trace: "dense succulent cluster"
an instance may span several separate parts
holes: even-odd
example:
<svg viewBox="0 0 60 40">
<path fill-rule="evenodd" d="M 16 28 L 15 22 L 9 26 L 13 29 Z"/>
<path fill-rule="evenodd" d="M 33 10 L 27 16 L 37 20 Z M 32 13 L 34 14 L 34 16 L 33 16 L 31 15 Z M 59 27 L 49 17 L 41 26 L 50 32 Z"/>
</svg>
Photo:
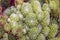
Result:
<svg viewBox="0 0 60 40">
<path fill-rule="evenodd" d="M 46 0 L 45 1 L 44 3 L 42 0 L 30 0 L 27 2 L 25 2 L 21 1 L 21 5 L 19 0 L 16 0 L 17 4 L 14 6 L 9 7 L 4 11 L 5 12 L 3 13 L 9 17 L 6 19 L 4 17 L 0 16 L 0 20 L 1 18 L 0 22 L 5 24 L 3 25 L 5 26 L 1 26 L 0 29 L 0 40 L 60 40 L 60 36 L 57 35 L 60 35 L 59 31 L 60 33 L 59 27 L 57 23 L 58 22 L 60 22 L 60 17 L 59 15 L 59 20 L 57 22 L 55 18 L 54 20 L 54 16 L 53 18 L 50 14 L 54 12 L 53 11 L 59 10 L 55 13 L 58 13 L 60 15 L 59 13 L 60 13 L 60 12 L 59 12 L 60 10 L 60 9 L 58 9 L 58 3 L 56 1 L 52 0 L 51 1 L 49 0 L 50 1 Z"/>
</svg>

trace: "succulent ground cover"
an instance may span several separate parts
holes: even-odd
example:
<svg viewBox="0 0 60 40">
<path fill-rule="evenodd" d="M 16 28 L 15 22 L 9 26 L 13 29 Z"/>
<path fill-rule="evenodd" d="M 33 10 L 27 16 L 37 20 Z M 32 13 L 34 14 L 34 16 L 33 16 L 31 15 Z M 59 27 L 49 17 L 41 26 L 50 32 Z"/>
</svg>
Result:
<svg viewBox="0 0 60 40">
<path fill-rule="evenodd" d="M 56 0 L 58 1 L 54 0 L 43 0 L 45 1 L 39 0 L 29 0 L 26 2 L 22 2 L 22 0 L 20 5 L 20 1 L 19 0 L 15 1 L 18 3 L 14 3 L 17 5 L 9 7 L 3 12 L 4 14 L 5 15 L 0 15 L 0 40 L 60 40 L 60 26 L 59 28 L 60 24 L 60 14 L 59 3 L 58 2 L 60 1 Z"/>
</svg>

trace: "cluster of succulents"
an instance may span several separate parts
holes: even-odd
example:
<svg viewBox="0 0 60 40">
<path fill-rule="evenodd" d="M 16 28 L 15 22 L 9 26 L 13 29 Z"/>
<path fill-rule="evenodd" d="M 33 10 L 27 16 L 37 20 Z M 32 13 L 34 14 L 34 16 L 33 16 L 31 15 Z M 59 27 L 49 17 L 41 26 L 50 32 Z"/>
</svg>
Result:
<svg viewBox="0 0 60 40">
<path fill-rule="evenodd" d="M 0 40 L 60 40 L 60 35 L 59 37 L 60 33 L 58 22 L 60 21 L 60 17 L 59 15 L 56 16 L 59 16 L 59 19 L 57 20 L 56 21 L 57 18 L 52 17 L 56 15 L 50 16 L 52 15 L 50 14 L 54 12 L 52 11 L 56 11 L 57 15 L 58 14 L 60 13 L 59 11 L 60 11 L 58 8 L 60 8 L 57 6 L 59 6 L 57 2 L 53 0 L 48 0 L 50 1 L 46 0 L 43 0 L 46 2 L 44 2 L 41 0 L 29 0 L 26 2 L 21 1 L 21 4 L 19 0 L 16 0 L 17 4 L 14 6 L 8 7 L 3 13 L 7 16 L 9 17 L 7 19 L 1 16 L 0 17 Z M 3 26 L 1 26 L 1 23 L 3 23 Z M 55 12 L 54 13 L 55 15 Z"/>
</svg>

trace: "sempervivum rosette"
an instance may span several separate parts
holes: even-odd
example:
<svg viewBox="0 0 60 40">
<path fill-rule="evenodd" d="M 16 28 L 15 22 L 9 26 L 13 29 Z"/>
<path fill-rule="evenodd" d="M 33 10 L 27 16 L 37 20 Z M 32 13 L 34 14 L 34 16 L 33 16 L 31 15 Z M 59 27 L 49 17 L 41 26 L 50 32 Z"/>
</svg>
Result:
<svg viewBox="0 0 60 40">
<path fill-rule="evenodd" d="M 7 18 L 9 18 L 4 14 L 0 14 L 0 26 L 5 26 L 3 25 L 7 22 Z"/>
<path fill-rule="evenodd" d="M 42 12 L 37 13 L 37 18 L 42 25 L 43 26 L 49 25 L 50 21 L 50 16 L 49 12 L 45 11 L 40 11 Z"/>
<path fill-rule="evenodd" d="M 37 27 L 41 33 L 42 30 L 42 25 L 40 24 L 38 24 Z"/>
<path fill-rule="evenodd" d="M 11 6 L 10 9 L 12 13 L 17 11 L 16 8 L 17 7 Z"/>
<path fill-rule="evenodd" d="M 11 22 L 12 33 L 13 35 L 17 34 L 17 30 L 19 29 L 19 26 L 17 22 Z"/>
<path fill-rule="evenodd" d="M 50 31 L 48 35 L 48 38 L 54 38 L 58 32 L 58 25 L 54 23 L 53 22 L 50 26 Z"/>
<path fill-rule="evenodd" d="M 44 3 L 42 7 L 43 12 L 44 11 L 48 11 L 50 13 L 51 10 L 50 9 L 49 4 L 45 3 Z"/>
<path fill-rule="evenodd" d="M 5 10 L 4 13 L 9 16 L 11 13 L 10 8 L 9 8 Z"/>
<path fill-rule="evenodd" d="M 40 33 L 37 38 L 36 40 L 46 40 L 44 35 L 41 33 Z"/>
<path fill-rule="evenodd" d="M 38 35 L 40 32 L 40 31 L 37 27 L 33 27 L 29 30 L 28 35 L 30 39 L 31 37 L 31 40 L 32 40 L 36 39 Z"/>
<path fill-rule="evenodd" d="M 44 11 L 44 17 L 41 22 L 42 27 L 43 26 L 46 26 L 50 24 L 50 13 L 46 11 Z"/>
<path fill-rule="evenodd" d="M 23 21 L 24 20 L 24 16 L 23 15 L 20 11 L 16 11 L 17 16 L 18 14 L 19 20 Z"/>
<path fill-rule="evenodd" d="M 47 37 L 50 31 L 50 28 L 46 26 L 47 27 L 43 27 L 42 30 L 41 34 L 42 33 L 45 37 Z"/>
<path fill-rule="evenodd" d="M 51 10 L 48 4 L 46 3 L 44 3 L 42 7 L 43 12 L 44 16 L 44 17 L 41 23 L 43 25 L 49 25 L 50 21 L 50 14 Z"/>
<path fill-rule="evenodd" d="M 5 13 L 8 17 L 9 16 L 14 12 L 16 12 L 16 8 L 13 6 L 9 7 L 4 11 L 4 15 Z"/>
<path fill-rule="evenodd" d="M 39 20 L 40 23 L 44 18 L 44 12 L 42 11 L 36 14 L 37 15 L 37 19 Z"/>
<path fill-rule="evenodd" d="M 39 1 L 32 1 L 31 4 L 34 12 L 37 13 L 41 11 L 41 5 Z"/>
<path fill-rule="evenodd" d="M 6 23 L 4 26 L 4 30 L 7 32 L 10 32 L 11 30 L 11 24 L 10 23 Z"/>
<path fill-rule="evenodd" d="M 50 1 L 50 3 L 49 4 L 51 9 L 57 9 L 58 8 L 58 4 L 54 1 Z"/>
<path fill-rule="evenodd" d="M 19 16 L 17 14 L 13 13 L 10 15 L 10 16 L 11 21 L 19 21 Z"/>
<path fill-rule="evenodd" d="M 19 21 L 18 24 L 17 34 L 16 34 L 19 38 L 25 35 L 23 34 L 26 34 L 26 30 L 24 25 L 23 22 Z"/>
<path fill-rule="evenodd" d="M 21 11 L 24 16 L 25 16 L 29 13 L 33 11 L 32 8 L 31 4 L 27 2 L 28 3 L 23 3 L 21 7 Z"/>
<path fill-rule="evenodd" d="M 37 25 L 38 23 L 37 19 L 36 14 L 32 13 L 30 13 L 26 16 L 25 20 L 27 25 L 30 25 L 28 26 L 33 27 Z"/>
<path fill-rule="evenodd" d="M 16 9 L 20 11 L 21 9 L 21 5 L 17 5 L 16 8 Z"/>
</svg>

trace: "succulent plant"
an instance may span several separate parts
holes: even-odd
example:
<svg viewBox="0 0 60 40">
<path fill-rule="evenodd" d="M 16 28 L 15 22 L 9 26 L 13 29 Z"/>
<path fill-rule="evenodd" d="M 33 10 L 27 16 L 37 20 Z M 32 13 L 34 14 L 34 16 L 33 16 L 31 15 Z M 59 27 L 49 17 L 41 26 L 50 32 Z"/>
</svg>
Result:
<svg viewBox="0 0 60 40">
<path fill-rule="evenodd" d="M 9 7 L 4 11 L 4 15 L 5 13 L 8 17 L 9 16 L 13 13 L 16 12 L 17 9 L 13 6 Z"/>
<path fill-rule="evenodd" d="M 41 34 L 42 33 L 45 37 L 47 37 L 50 31 L 50 28 L 46 26 L 47 27 L 43 27 L 42 30 Z"/>
<path fill-rule="evenodd" d="M 40 33 L 37 38 L 36 40 L 46 40 L 44 35 Z"/>
<path fill-rule="evenodd" d="M 12 13 L 17 11 L 16 7 L 15 6 L 11 6 L 10 9 Z"/>
<path fill-rule="evenodd" d="M 23 3 L 21 7 L 21 11 L 24 16 L 26 16 L 28 13 L 33 12 L 31 4 L 27 2 L 28 3 Z"/>
<path fill-rule="evenodd" d="M 48 26 L 50 23 L 50 13 L 46 11 L 44 11 L 44 17 L 41 22 L 41 25 L 44 26 Z"/>
<path fill-rule="evenodd" d="M 0 38 L 3 37 L 4 32 L 2 27 L 1 29 L 0 27 Z"/>
<path fill-rule="evenodd" d="M 51 9 L 57 9 L 58 8 L 58 4 L 54 1 L 50 1 L 50 3 L 49 4 Z"/>
<path fill-rule="evenodd" d="M 4 26 L 4 30 L 8 32 L 12 31 L 11 30 L 11 24 L 10 23 L 6 23 Z"/>
<path fill-rule="evenodd" d="M 37 37 L 40 32 L 40 30 L 36 27 L 34 27 L 30 29 L 28 33 L 28 35 L 32 40 L 33 38 L 33 40 L 37 38 Z"/>
<path fill-rule="evenodd" d="M 10 15 L 11 22 L 12 21 L 19 21 L 19 18 L 17 14 L 13 13 Z"/>
<path fill-rule="evenodd" d="M 59 13 L 60 13 L 59 11 L 60 11 L 59 7 L 58 9 L 59 4 L 58 0 L 15 0 L 15 6 L 14 6 L 9 7 L 3 12 L 4 14 L 1 13 L 0 15 L 0 40 L 60 40 L 60 32 L 59 34 L 60 30 L 58 23 L 59 24 L 58 22 L 60 22 L 60 16 L 59 15 L 60 15 Z M 59 14 L 56 19 L 55 15 L 56 16 L 57 15 L 55 14 Z M 5 14 L 7 15 L 8 17 L 5 16 Z M 12 1 L 14 0 L 10 0 L 8 1 Z M 3 26 L 1 26 L 2 25 L 3 23 Z M 59 17 L 59 19 L 58 18 Z"/>
<path fill-rule="evenodd" d="M 32 13 L 30 13 L 26 16 L 25 20 L 27 25 L 31 26 L 29 27 L 36 26 L 38 23 L 37 19 L 36 14 Z"/>
<path fill-rule="evenodd" d="M 23 21 L 24 17 L 22 13 L 20 11 L 16 11 L 17 16 L 18 14 L 19 20 Z"/>
<path fill-rule="evenodd" d="M 24 36 L 22 31 L 20 30 L 19 30 L 16 35 L 18 38 L 22 38 Z"/>
<path fill-rule="evenodd" d="M 11 13 L 10 7 L 8 8 L 4 11 L 4 14 L 8 15 L 9 17 Z"/>
<path fill-rule="evenodd" d="M 39 1 L 32 1 L 31 3 L 33 10 L 35 13 L 39 13 L 41 10 L 41 5 Z"/>
<path fill-rule="evenodd" d="M 20 11 L 21 9 L 21 5 L 17 5 L 16 8 L 16 9 Z"/>
<path fill-rule="evenodd" d="M 12 34 L 15 35 L 17 34 L 17 30 L 19 29 L 19 26 L 17 22 L 11 22 Z"/>
<path fill-rule="evenodd" d="M 3 26 L 6 22 L 7 19 L 5 15 L 0 15 L 0 26 Z"/>
<path fill-rule="evenodd" d="M 42 11 L 36 14 L 37 15 L 37 19 L 39 20 L 40 23 L 44 18 L 44 12 Z"/>
<path fill-rule="evenodd" d="M 50 31 L 48 35 L 48 38 L 54 38 L 58 32 L 58 25 L 53 23 L 50 25 Z"/>
<path fill-rule="evenodd" d="M 3 38 L 3 40 L 10 40 L 8 38 L 8 34 L 6 33 L 4 33 Z"/>
<path fill-rule="evenodd" d="M 44 3 L 42 7 L 43 12 L 44 11 L 48 11 L 50 13 L 51 10 L 50 9 L 49 4 L 45 3 Z"/>
<path fill-rule="evenodd" d="M 38 24 L 37 27 L 41 33 L 43 27 L 42 26 L 41 24 Z"/>
<path fill-rule="evenodd" d="M 20 40 L 26 40 L 26 36 L 22 36 L 24 37 L 17 39 Z"/>
</svg>

